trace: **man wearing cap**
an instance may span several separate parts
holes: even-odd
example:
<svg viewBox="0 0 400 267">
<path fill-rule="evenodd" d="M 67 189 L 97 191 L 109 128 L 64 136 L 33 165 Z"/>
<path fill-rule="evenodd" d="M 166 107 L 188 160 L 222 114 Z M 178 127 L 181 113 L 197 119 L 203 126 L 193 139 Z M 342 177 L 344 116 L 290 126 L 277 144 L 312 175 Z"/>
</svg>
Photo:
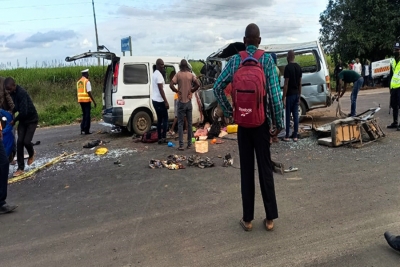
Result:
<svg viewBox="0 0 400 267">
<path fill-rule="evenodd" d="M 391 72 L 390 95 L 390 104 L 393 110 L 393 122 L 392 124 L 387 126 L 387 128 L 391 129 L 392 128 L 397 128 L 398 131 L 400 131 L 400 128 L 398 124 L 398 114 L 400 102 L 400 41 L 397 41 L 394 45 L 393 50 L 394 58 L 391 58 L 391 63 L 390 61 L 391 68 Z"/>
<path fill-rule="evenodd" d="M 90 130 L 91 118 L 90 114 L 91 110 L 91 102 L 95 103 L 94 104 L 95 109 L 97 105 L 92 95 L 91 91 L 91 84 L 89 80 L 89 69 L 86 69 L 82 71 L 82 75 L 81 79 L 77 82 L 77 95 L 78 103 L 80 103 L 82 111 L 81 134 L 91 134 Z"/>
</svg>

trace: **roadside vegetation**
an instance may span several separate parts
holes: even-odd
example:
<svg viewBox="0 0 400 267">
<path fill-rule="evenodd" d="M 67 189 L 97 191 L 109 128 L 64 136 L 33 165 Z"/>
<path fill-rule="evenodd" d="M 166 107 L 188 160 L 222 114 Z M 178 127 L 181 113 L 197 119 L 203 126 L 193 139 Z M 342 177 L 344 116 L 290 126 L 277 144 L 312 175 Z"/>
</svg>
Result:
<svg viewBox="0 0 400 267">
<path fill-rule="evenodd" d="M 70 67 L 46 68 L 19 68 L 7 70 L 0 70 L 0 76 L 5 77 L 13 77 L 19 85 L 26 89 L 32 98 L 38 111 L 40 119 L 39 124 L 41 127 L 75 123 L 79 121 L 81 117 L 81 110 L 80 106 L 77 102 L 76 95 L 76 82 L 81 76 L 81 70 L 86 67 L 78 66 L 72 66 Z M 106 71 L 106 67 L 100 66 L 91 66 L 89 74 L 93 89 L 93 94 L 97 103 L 97 108 L 92 110 L 92 119 L 101 120 L 102 104 L 102 90 L 104 75 Z M 197 62 L 191 62 L 194 72 L 199 76 L 203 63 Z"/>
</svg>

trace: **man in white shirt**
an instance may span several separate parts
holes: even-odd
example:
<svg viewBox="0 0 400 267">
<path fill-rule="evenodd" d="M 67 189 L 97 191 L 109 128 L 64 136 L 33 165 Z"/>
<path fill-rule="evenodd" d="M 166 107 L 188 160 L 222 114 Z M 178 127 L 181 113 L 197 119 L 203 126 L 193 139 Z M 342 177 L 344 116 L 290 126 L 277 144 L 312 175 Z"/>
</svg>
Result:
<svg viewBox="0 0 400 267">
<path fill-rule="evenodd" d="M 354 71 L 358 73 L 360 75 L 362 75 L 362 66 L 359 60 L 359 58 L 356 58 L 356 63 L 354 65 Z"/>
<path fill-rule="evenodd" d="M 165 70 L 164 63 L 162 59 L 157 59 L 156 64 L 156 69 L 152 76 L 152 103 L 157 115 L 157 126 L 158 140 L 158 144 L 162 144 L 167 143 L 166 139 L 166 135 L 168 126 L 168 114 L 169 104 L 165 95 L 164 89 L 163 89 L 165 82 L 164 75 L 165 77 Z"/>
</svg>

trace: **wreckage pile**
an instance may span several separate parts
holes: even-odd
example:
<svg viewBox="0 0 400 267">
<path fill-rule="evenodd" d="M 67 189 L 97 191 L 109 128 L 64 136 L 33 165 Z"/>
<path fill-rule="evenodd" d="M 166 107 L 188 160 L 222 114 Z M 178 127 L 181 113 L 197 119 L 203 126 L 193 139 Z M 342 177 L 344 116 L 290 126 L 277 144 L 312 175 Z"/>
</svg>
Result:
<svg viewBox="0 0 400 267">
<path fill-rule="evenodd" d="M 151 169 L 162 168 L 166 168 L 170 170 L 177 170 L 186 168 L 182 163 L 187 160 L 188 166 L 201 168 L 201 169 L 213 167 L 215 166 L 215 164 L 210 157 L 202 157 L 198 155 L 193 155 L 188 157 L 176 155 L 169 155 L 166 160 L 151 159 L 149 162 L 149 166 Z M 229 152 L 225 156 L 223 160 L 223 167 L 233 166 L 233 159 Z"/>
</svg>

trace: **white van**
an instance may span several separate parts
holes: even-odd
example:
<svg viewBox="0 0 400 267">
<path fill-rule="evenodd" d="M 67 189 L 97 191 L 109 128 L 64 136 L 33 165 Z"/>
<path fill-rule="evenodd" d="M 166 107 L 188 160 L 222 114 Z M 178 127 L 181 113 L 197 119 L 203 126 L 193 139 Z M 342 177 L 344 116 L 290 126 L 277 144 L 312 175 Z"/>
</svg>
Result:
<svg viewBox="0 0 400 267">
<path fill-rule="evenodd" d="M 156 60 L 160 58 L 164 61 L 166 72 L 164 90 L 170 107 L 168 111 L 170 121 L 174 120 L 174 92 L 169 88 L 170 78 L 169 76 L 172 71 L 178 72 L 181 58 L 173 57 L 147 57 L 127 56 L 119 57 L 110 52 L 89 52 L 75 56 L 66 58 L 67 63 L 80 59 L 91 57 L 103 58 L 111 61 L 107 68 L 103 88 L 103 120 L 107 123 L 121 127 L 125 127 L 129 131 L 141 135 L 150 130 L 152 124 L 157 123 L 157 118 L 156 113 L 153 107 L 151 98 L 152 92 L 152 76 L 155 69 Z M 192 119 L 194 124 L 201 122 L 200 99 L 197 92 L 192 99 L 193 109 Z"/>
</svg>

